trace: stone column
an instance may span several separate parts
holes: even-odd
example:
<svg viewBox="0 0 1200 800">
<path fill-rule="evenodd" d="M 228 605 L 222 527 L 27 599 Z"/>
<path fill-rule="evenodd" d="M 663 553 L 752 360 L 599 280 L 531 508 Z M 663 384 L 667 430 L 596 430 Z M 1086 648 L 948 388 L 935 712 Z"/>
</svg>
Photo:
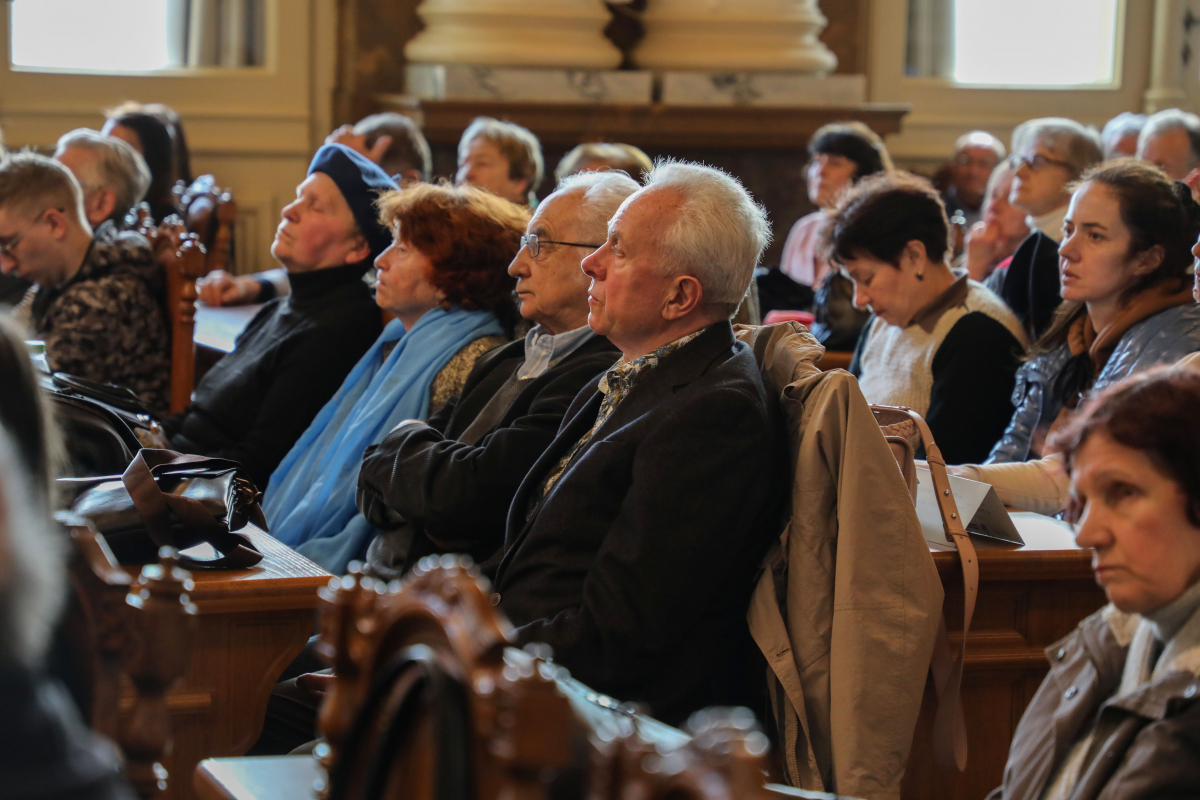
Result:
<svg viewBox="0 0 1200 800">
<path fill-rule="evenodd" d="M 622 54 L 602 33 L 611 15 L 601 0 L 424 0 L 417 11 L 427 28 L 411 40 L 404 50 L 409 62 L 431 64 L 463 64 L 484 66 L 613 69 L 621 63 Z"/>
<path fill-rule="evenodd" d="M 1156 0 L 1154 19 L 1153 46 L 1151 52 L 1151 82 L 1144 94 L 1144 112 L 1150 114 L 1168 108 L 1179 107 L 1185 104 L 1186 98 L 1182 83 L 1183 67 L 1183 26 L 1184 10 L 1182 0 Z"/>
<path fill-rule="evenodd" d="M 650 0 L 643 17 L 645 36 L 633 55 L 637 66 L 644 69 L 693 70 L 708 72 L 737 71 L 811 73 L 831 72 L 837 65 L 836 56 L 817 38 L 827 21 L 818 8 L 817 0 Z"/>
</svg>

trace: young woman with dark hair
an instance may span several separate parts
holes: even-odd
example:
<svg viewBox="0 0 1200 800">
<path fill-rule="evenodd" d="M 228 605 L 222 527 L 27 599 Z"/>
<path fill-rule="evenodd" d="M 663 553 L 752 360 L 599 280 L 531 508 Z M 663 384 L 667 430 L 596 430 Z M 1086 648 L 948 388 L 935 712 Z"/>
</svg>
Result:
<svg viewBox="0 0 1200 800">
<path fill-rule="evenodd" d="M 124 140 L 136 149 L 143 157 L 151 174 L 151 183 L 144 199 L 150 207 L 150 213 L 156 223 L 161 223 L 168 215 L 179 212 L 172 190 L 176 179 L 175 170 L 175 146 L 167 125 L 155 115 L 141 111 L 124 111 L 114 116 L 109 117 L 102 129 L 103 134 Z"/>
<path fill-rule="evenodd" d="M 851 366 L 869 403 L 910 407 L 925 417 L 946 460 L 951 463 L 975 460 L 987 452 L 1012 412 L 1008 400 L 1025 341 L 1017 319 L 995 295 L 978 283 L 956 275 L 949 266 L 948 222 L 942 200 L 926 180 L 901 172 L 868 177 L 850 190 L 832 212 L 825 240 L 829 260 L 843 269 L 854 283 L 854 301 L 861 308 L 869 305 L 874 317 L 863 329 Z"/>
<path fill-rule="evenodd" d="M 1041 457 L 1047 432 L 1066 423 L 1083 396 L 1155 365 L 1172 363 L 1200 348 L 1200 308 L 1194 300 L 1189 270 L 1193 262 L 1192 248 L 1200 236 L 1200 209 L 1183 183 L 1169 181 L 1158 168 L 1131 159 L 1109 162 L 1087 173 L 1075 189 L 1066 218 L 1066 234 L 1059 251 L 1063 302 L 1045 335 L 1033 346 L 1030 359 L 1019 369 L 1013 399 L 1016 411 L 985 464 L 960 467 L 959 475 L 993 484 L 1006 504 L 1044 513 L 1058 513 L 1066 504 L 1066 476 L 1056 456 Z"/>
<path fill-rule="evenodd" d="M 1195 751 L 1200 734 L 1200 703 L 1195 701 L 1200 685 L 1200 414 L 1200 371 L 1178 366 L 1138 375 L 1099 393 L 1051 444 L 1062 448 L 1071 483 L 1071 516 L 1077 520 L 1076 544 L 1092 550 L 1095 577 L 1111 604 L 1084 620 L 1075 631 L 1049 648 L 1050 672 L 1025 712 L 1013 738 L 1002 786 L 990 794 L 990 800 L 1037 800 L 1195 797 L 1200 786 L 1200 762 Z"/>
</svg>

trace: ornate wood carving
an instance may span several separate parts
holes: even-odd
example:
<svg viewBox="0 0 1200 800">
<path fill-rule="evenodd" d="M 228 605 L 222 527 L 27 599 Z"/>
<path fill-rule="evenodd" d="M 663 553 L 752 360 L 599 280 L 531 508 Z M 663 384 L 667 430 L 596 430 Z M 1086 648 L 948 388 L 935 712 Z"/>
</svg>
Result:
<svg viewBox="0 0 1200 800">
<path fill-rule="evenodd" d="M 160 762 L 172 742 L 165 694 L 183 674 L 189 664 L 196 610 L 187 597 L 192 585 L 189 573 L 177 567 L 177 552 L 163 547 L 157 564 L 147 565 L 136 580 L 118 566 L 104 541 L 91 528 L 78 524 L 70 530 L 76 553 L 71 573 L 75 602 L 68 626 L 73 635 L 72 647 L 83 656 L 82 692 L 93 728 L 115 739 L 125 755 L 127 776 L 142 799 L 154 797 L 166 790 L 168 774 Z M 132 708 L 123 715 L 121 707 L 122 681 L 127 678 L 134 688 Z"/>
</svg>

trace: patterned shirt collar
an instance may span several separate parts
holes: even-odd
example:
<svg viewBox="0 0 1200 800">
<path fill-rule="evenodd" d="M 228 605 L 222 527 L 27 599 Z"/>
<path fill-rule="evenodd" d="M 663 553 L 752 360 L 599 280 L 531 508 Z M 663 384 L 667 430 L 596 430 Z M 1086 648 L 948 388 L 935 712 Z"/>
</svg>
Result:
<svg viewBox="0 0 1200 800">
<path fill-rule="evenodd" d="M 517 373 L 517 379 L 524 380 L 539 377 L 558 364 L 584 344 L 596 336 L 595 332 L 586 324 L 579 328 L 559 334 L 551 334 L 540 324 L 534 326 L 528 333 L 525 340 L 525 359 Z"/>
<path fill-rule="evenodd" d="M 666 344 L 647 354 L 627 362 L 622 358 L 601 377 L 598 388 L 606 397 L 614 392 L 614 404 L 624 397 L 637 381 L 641 374 L 657 366 L 662 358 L 678 350 L 699 336 L 706 329 L 700 329 Z"/>
</svg>

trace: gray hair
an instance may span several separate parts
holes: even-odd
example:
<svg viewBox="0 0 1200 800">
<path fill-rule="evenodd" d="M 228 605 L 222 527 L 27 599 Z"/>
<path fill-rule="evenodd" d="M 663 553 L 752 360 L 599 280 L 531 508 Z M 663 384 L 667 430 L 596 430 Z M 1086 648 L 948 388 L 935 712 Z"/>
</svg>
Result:
<svg viewBox="0 0 1200 800">
<path fill-rule="evenodd" d="M 647 177 L 642 192 L 660 189 L 671 190 L 681 194 L 683 201 L 675 218 L 664 233 L 661 246 L 674 273 L 685 273 L 697 278 L 703 289 L 705 306 L 733 314 L 745 296 L 762 253 L 771 241 L 771 230 L 765 209 L 754 200 L 738 180 L 722 170 L 710 166 L 660 158 Z"/>
<path fill-rule="evenodd" d="M 530 130 L 514 123 L 502 121 L 489 117 L 476 117 L 461 135 L 457 151 L 458 164 L 463 163 L 474 139 L 481 138 L 494 144 L 509 164 L 509 179 L 514 180 L 525 179 L 529 181 L 528 193 L 531 204 L 535 199 L 535 192 L 543 177 L 544 163 L 540 142 Z"/>
<path fill-rule="evenodd" d="M 1173 130 L 1183 130 L 1187 134 L 1192 158 L 1189 166 L 1193 166 L 1200 162 L 1200 116 L 1174 108 L 1160 111 L 1152 115 L 1147 119 L 1139 137 L 1138 146 L 1138 155 L 1140 156 L 1149 138 Z"/>
<path fill-rule="evenodd" d="M 996 155 L 998 159 L 1004 159 L 1007 153 L 1003 144 L 997 137 L 987 131 L 975 130 L 962 135 L 955 142 L 954 151 L 956 155 L 967 147 L 985 147 L 991 149 Z"/>
<path fill-rule="evenodd" d="M 1105 125 L 1101 133 L 1101 139 L 1106 159 L 1112 157 L 1112 148 L 1118 140 L 1132 134 L 1140 134 L 1146 124 L 1148 118 L 1144 115 L 1126 111 L 1120 113 L 1109 120 Z"/>
<path fill-rule="evenodd" d="M 79 128 L 65 134 L 58 140 L 55 155 L 59 155 L 69 148 L 78 148 L 90 152 L 96 159 L 86 168 L 87 174 L 77 176 L 84 190 L 107 188 L 114 192 L 116 203 L 111 218 L 119 224 L 131 208 L 143 199 L 151 183 L 151 175 L 144 159 L 134 148 L 124 141 L 87 128 Z"/>
<path fill-rule="evenodd" d="M 583 203 L 577 223 L 578 235 L 594 238 L 601 243 L 607 236 L 607 225 L 625 200 L 640 189 L 640 185 L 622 170 L 611 170 L 600 172 L 584 172 L 568 176 L 561 181 L 555 191 L 546 200 L 554 196 L 577 192 L 583 192 Z"/>
<path fill-rule="evenodd" d="M 26 477 L 18 466 L 23 463 L 7 431 L 0 426 L 0 663 L 16 661 L 35 664 L 45 653 L 65 598 L 66 578 L 66 550 L 63 534 L 52 529 L 44 515 L 30 501 L 31 493 Z"/>
<path fill-rule="evenodd" d="M 639 180 L 654 167 L 647 153 L 635 146 L 623 143 L 607 143 L 589 142 L 577 146 L 563 156 L 555 170 L 555 177 L 560 182 L 567 177 L 579 172 L 582 166 L 590 162 L 601 162 L 611 169 L 620 169 Z"/>
<path fill-rule="evenodd" d="M 1018 154 L 1040 142 L 1058 158 L 1070 165 L 1077 177 L 1090 167 L 1103 160 L 1103 152 L 1099 135 L 1095 129 L 1070 119 L 1050 117 L 1030 120 L 1018 125 L 1014 130 L 1012 140 L 1012 153 Z"/>
</svg>

